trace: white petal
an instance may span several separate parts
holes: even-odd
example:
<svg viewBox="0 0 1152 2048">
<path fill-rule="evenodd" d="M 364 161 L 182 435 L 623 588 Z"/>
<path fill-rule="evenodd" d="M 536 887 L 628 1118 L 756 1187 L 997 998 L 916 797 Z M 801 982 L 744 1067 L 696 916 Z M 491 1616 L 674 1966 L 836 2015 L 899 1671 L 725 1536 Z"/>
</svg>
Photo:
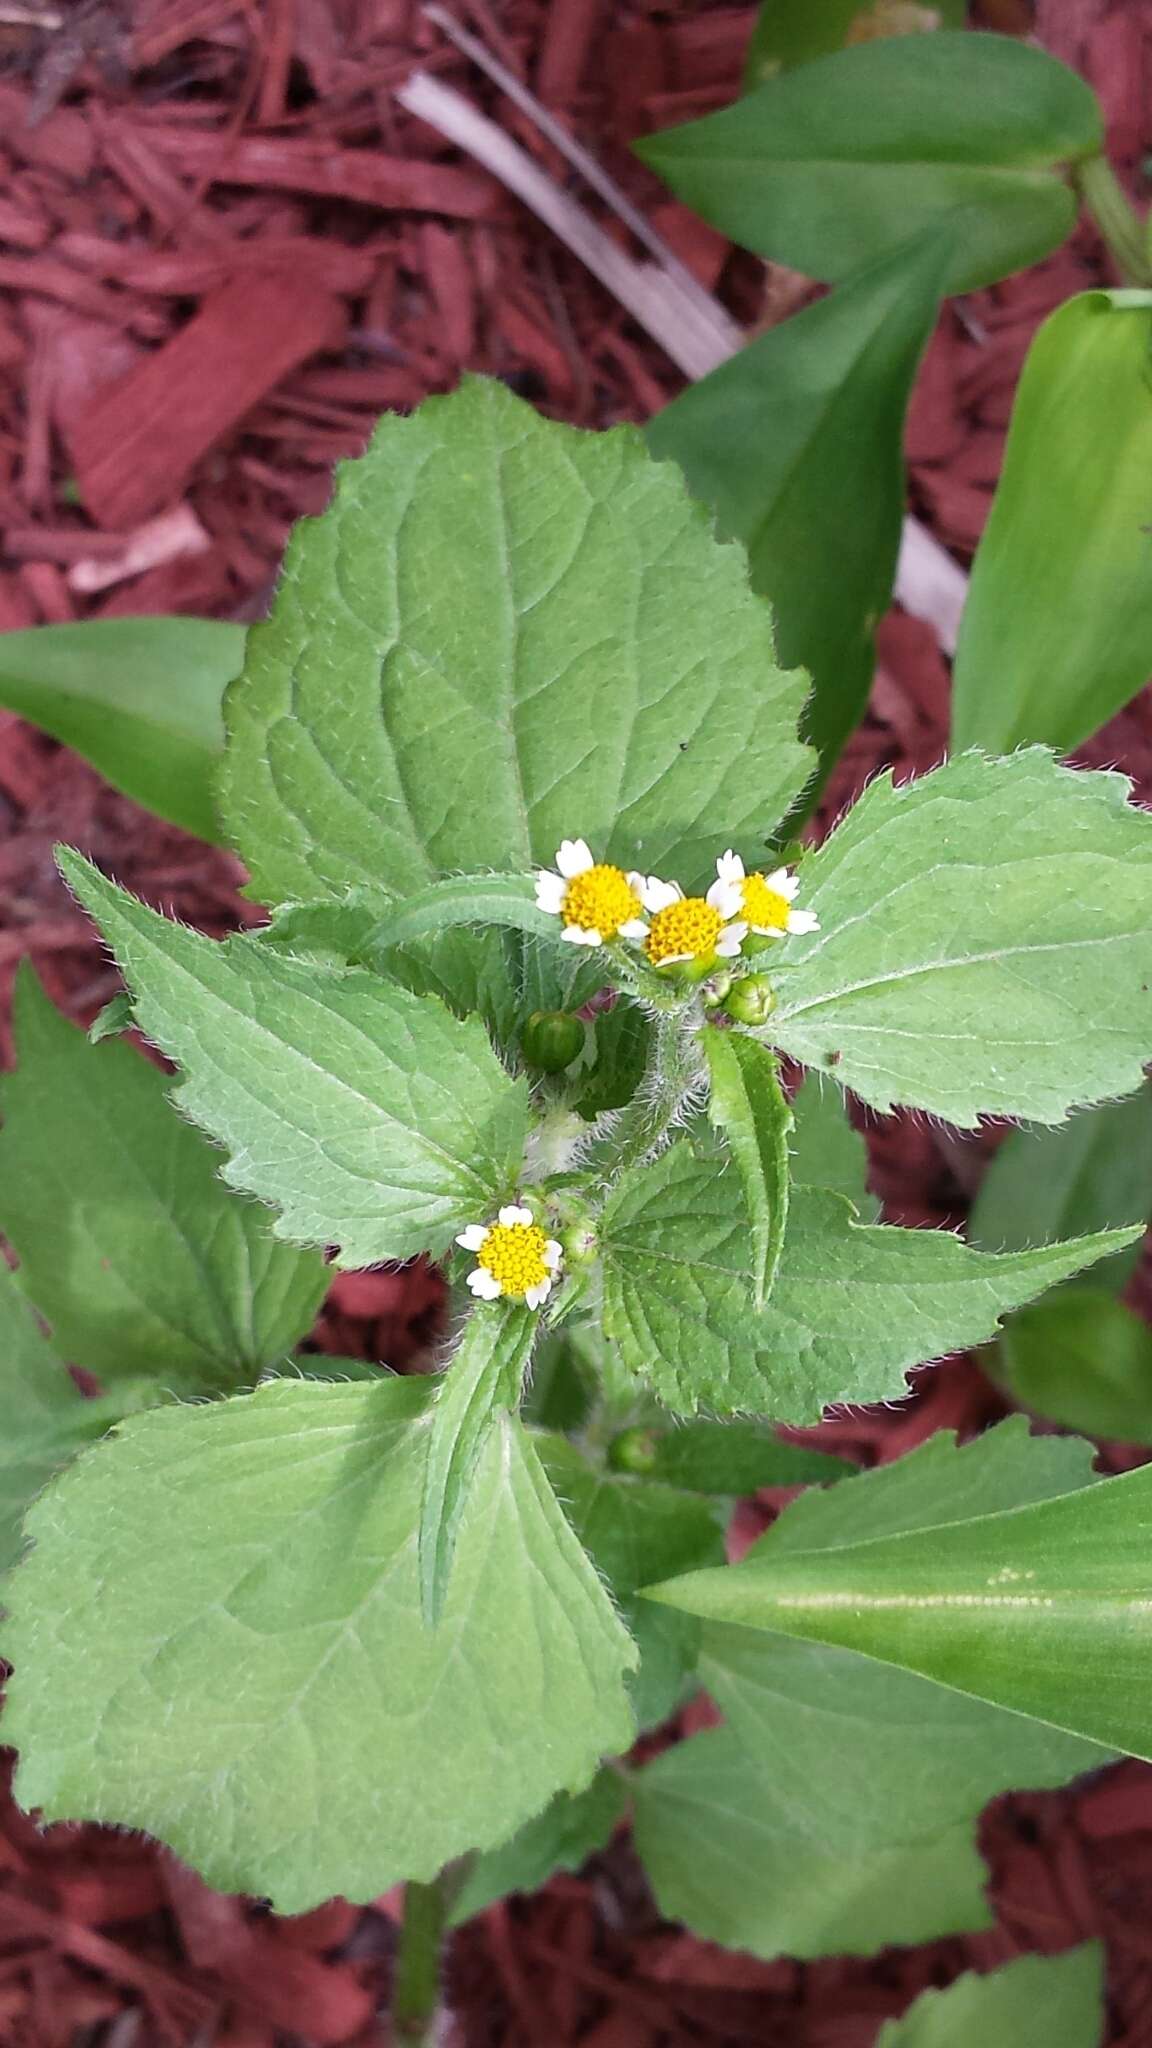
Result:
<svg viewBox="0 0 1152 2048">
<path fill-rule="evenodd" d="M 455 1242 L 466 1250 L 477 1251 L 482 1247 L 488 1235 L 488 1227 L 481 1224 L 474 1224 L 469 1226 L 461 1233 L 457 1235 Z"/>
<path fill-rule="evenodd" d="M 740 856 L 730 849 L 717 859 L 716 865 L 717 877 L 720 882 L 742 881 L 746 874 L 745 866 Z"/>
<path fill-rule="evenodd" d="M 570 925 L 565 927 L 560 935 L 562 942 L 579 945 L 585 943 L 585 936 L 579 927 Z"/>
<path fill-rule="evenodd" d="M 637 896 L 642 895 L 646 877 L 637 871 L 629 871 L 626 878 L 630 887 Z"/>
<path fill-rule="evenodd" d="M 628 939 L 640 940 L 646 937 L 648 929 L 647 925 L 643 920 L 633 919 L 621 925 L 618 930 L 618 936 Z"/>
<path fill-rule="evenodd" d="M 584 840 L 563 840 L 556 856 L 556 865 L 561 876 L 569 880 L 593 867 L 595 863 L 590 849 Z"/>
<path fill-rule="evenodd" d="M 534 1220 L 533 1213 L 529 1208 L 519 1205 L 506 1205 L 500 1209 L 498 1218 L 500 1225 L 509 1228 L 518 1225 L 530 1225 Z"/>
<path fill-rule="evenodd" d="M 743 887 L 741 881 L 722 879 L 712 884 L 707 892 L 706 900 L 713 908 L 717 909 L 726 920 L 734 916 L 740 911 L 743 901 Z"/>
<path fill-rule="evenodd" d="M 817 915 L 811 910 L 801 909 L 789 912 L 788 921 L 788 932 L 795 934 L 805 934 L 818 931 L 820 927 Z"/>
<path fill-rule="evenodd" d="M 557 914 L 561 912 L 567 891 L 567 885 L 561 876 L 550 871 L 540 870 L 536 877 L 535 890 L 537 907 L 550 914 Z"/>
<path fill-rule="evenodd" d="M 656 913 L 681 900 L 683 892 L 678 885 L 664 881 L 655 876 L 644 877 L 640 895 L 645 908 L 651 913 Z"/>
<path fill-rule="evenodd" d="M 542 1256 L 545 1264 L 553 1271 L 558 1270 L 563 1261 L 563 1249 L 559 1242 L 551 1239 L 546 1241 Z"/>
<path fill-rule="evenodd" d="M 524 1299 L 527 1306 L 531 1309 L 538 1309 L 547 1298 L 551 1291 L 552 1281 L 550 1276 L 525 1292 Z"/>
<path fill-rule="evenodd" d="M 599 947 L 603 942 L 602 936 L 598 929 L 571 926 L 566 928 L 562 936 L 566 940 L 579 945 L 594 948 Z"/>
<path fill-rule="evenodd" d="M 768 936 L 779 938 L 786 935 L 784 927 L 777 925 L 753 924 L 751 929 L 760 936 Z"/>
<path fill-rule="evenodd" d="M 478 1267 L 468 1275 L 467 1284 L 470 1290 L 480 1299 L 493 1300 L 500 1298 L 503 1290 L 498 1279 L 486 1269 Z"/>
<path fill-rule="evenodd" d="M 765 877 L 765 884 L 768 889 L 790 901 L 795 897 L 799 887 L 799 879 L 783 866 Z"/>
<path fill-rule="evenodd" d="M 690 961 L 696 956 L 689 954 L 680 954 L 678 955 L 667 955 L 661 958 L 656 964 L 659 968 L 663 968 Z"/>
<path fill-rule="evenodd" d="M 744 920 L 738 920 L 726 926 L 720 937 L 715 949 L 718 956 L 724 958 L 733 957 L 739 953 L 743 939 L 747 936 L 748 926 Z"/>
</svg>

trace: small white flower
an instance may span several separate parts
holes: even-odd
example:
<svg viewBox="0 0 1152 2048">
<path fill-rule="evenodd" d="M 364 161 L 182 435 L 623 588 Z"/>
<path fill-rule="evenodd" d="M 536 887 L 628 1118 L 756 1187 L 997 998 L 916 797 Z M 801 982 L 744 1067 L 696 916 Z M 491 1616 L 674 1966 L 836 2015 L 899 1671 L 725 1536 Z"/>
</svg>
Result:
<svg viewBox="0 0 1152 2048">
<path fill-rule="evenodd" d="M 539 870 L 535 884 L 536 905 L 547 914 L 561 917 L 564 925 L 562 940 L 575 945 L 597 947 L 616 937 L 634 940 L 646 938 L 648 927 L 641 915 L 641 876 L 608 864 L 596 864 L 585 840 L 564 840 L 556 853 L 556 871 Z"/>
<path fill-rule="evenodd" d="M 530 1309 L 538 1309 L 548 1297 L 564 1262 L 561 1243 L 546 1236 L 528 1206 L 513 1204 L 501 1207 L 494 1225 L 473 1224 L 457 1235 L 456 1242 L 479 1257 L 477 1265 L 467 1277 L 467 1286 L 477 1298 L 491 1302 L 504 1296 L 522 1300 Z"/>
<path fill-rule="evenodd" d="M 780 937 L 819 930 L 819 921 L 814 912 L 790 908 L 799 888 L 799 879 L 786 867 L 781 867 L 769 874 L 747 874 L 742 859 L 731 849 L 716 860 L 717 878 L 708 891 L 707 901 L 726 917 L 742 915 L 747 929 L 764 936 Z"/>
</svg>

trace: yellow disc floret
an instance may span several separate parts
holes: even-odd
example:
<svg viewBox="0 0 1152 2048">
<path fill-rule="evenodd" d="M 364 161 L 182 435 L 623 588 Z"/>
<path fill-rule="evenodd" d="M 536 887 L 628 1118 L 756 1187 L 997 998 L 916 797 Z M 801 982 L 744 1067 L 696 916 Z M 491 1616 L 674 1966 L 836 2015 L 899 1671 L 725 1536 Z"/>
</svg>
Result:
<svg viewBox="0 0 1152 2048">
<path fill-rule="evenodd" d="M 492 1275 L 506 1296 L 521 1297 L 551 1280 L 553 1274 L 545 1257 L 548 1242 L 545 1232 L 535 1223 L 497 1224 L 492 1225 L 477 1252 L 478 1265 Z"/>
<path fill-rule="evenodd" d="M 653 916 L 645 945 L 649 959 L 657 966 L 676 960 L 713 958 L 725 923 L 719 911 L 701 897 L 684 897 L 672 902 Z"/>
<path fill-rule="evenodd" d="M 642 913 L 642 904 L 624 872 L 613 865 L 596 864 L 569 880 L 560 915 L 566 926 L 599 932 L 604 940 L 614 937 L 622 926 L 638 918 Z"/>
<path fill-rule="evenodd" d="M 753 929 L 764 930 L 779 929 L 782 933 L 788 930 L 791 906 L 789 898 L 770 888 L 763 874 L 756 873 L 746 877 L 742 884 L 742 914 Z"/>
</svg>

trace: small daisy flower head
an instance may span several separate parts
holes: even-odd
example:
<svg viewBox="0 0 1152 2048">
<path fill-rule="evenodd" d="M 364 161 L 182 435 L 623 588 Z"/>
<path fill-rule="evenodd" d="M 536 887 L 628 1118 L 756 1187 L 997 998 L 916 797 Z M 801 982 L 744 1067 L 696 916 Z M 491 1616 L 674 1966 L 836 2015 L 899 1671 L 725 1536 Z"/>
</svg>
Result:
<svg viewBox="0 0 1152 2048">
<path fill-rule="evenodd" d="M 717 861 L 717 879 L 708 891 L 707 901 L 726 917 L 742 918 L 748 929 L 759 935 L 773 937 L 806 934 L 819 930 L 819 921 L 813 911 L 792 908 L 799 886 L 798 878 L 784 866 L 767 875 L 760 873 L 747 874 L 741 857 L 729 849 Z"/>
<path fill-rule="evenodd" d="M 614 938 L 643 939 L 647 932 L 640 892 L 642 877 L 608 864 L 596 863 L 585 840 L 564 840 L 557 852 L 555 870 L 539 870 L 536 879 L 536 907 L 561 918 L 564 927 L 561 938 L 573 944 L 597 947 Z"/>
<path fill-rule="evenodd" d="M 477 1256 L 477 1263 L 466 1281 L 471 1291 L 479 1299 L 493 1301 L 502 1297 L 522 1300 L 529 1309 L 539 1309 L 549 1295 L 563 1262 L 563 1251 L 558 1241 L 548 1238 L 528 1207 L 510 1204 L 500 1209 L 495 1224 L 473 1224 L 457 1236 L 456 1242 Z"/>
<path fill-rule="evenodd" d="M 715 960 L 736 957 L 749 928 L 745 920 L 728 915 L 708 898 L 685 896 L 678 886 L 655 877 L 642 878 L 641 895 L 644 907 L 652 915 L 644 948 L 650 961 L 659 969 L 687 963 L 708 968 Z"/>
</svg>

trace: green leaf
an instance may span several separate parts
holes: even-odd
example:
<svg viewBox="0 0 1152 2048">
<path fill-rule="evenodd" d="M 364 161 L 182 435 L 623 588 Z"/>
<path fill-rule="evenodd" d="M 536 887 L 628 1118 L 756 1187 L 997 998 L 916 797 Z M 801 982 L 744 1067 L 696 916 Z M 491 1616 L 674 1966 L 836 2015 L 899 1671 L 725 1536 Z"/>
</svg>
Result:
<svg viewBox="0 0 1152 2048">
<path fill-rule="evenodd" d="M 3 1433 L 0 1437 L 0 1573 L 5 1572 L 20 1553 L 23 1513 L 53 1473 L 89 1435 L 108 1425 L 105 1417 L 87 1413 L 101 1404 L 85 1402 L 63 1363 L 40 1330 L 34 1312 L 7 1266 L 0 1260 L 0 1410 L 3 1416 Z"/>
<path fill-rule="evenodd" d="M 230 1151 L 223 1176 L 281 1210 L 276 1232 L 301 1242 L 338 1245 L 337 1265 L 354 1267 L 446 1249 L 465 1222 L 483 1220 L 516 1183 L 526 1130 L 526 1088 L 504 1074 L 479 1020 L 458 1021 L 438 1002 L 365 974 L 291 960 L 244 938 L 218 944 L 163 918 L 109 882 L 77 855 L 64 852 L 59 861 L 66 880 L 99 923 L 134 994 L 139 1027 L 185 1070 L 176 1098 L 181 1108 Z"/>
<path fill-rule="evenodd" d="M 701 1937 L 772 1960 L 782 1955 L 804 1959 L 834 1954 L 870 1954 L 883 1944 L 920 1942 L 993 1924 L 982 1890 L 987 1876 L 967 1821 L 918 1843 L 879 1847 L 863 1841 L 831 1846 L 798 1822 L 777 1794 L 770 1775 L 756 1768 L 729 1729 L 706 1731 L 668 1750 L 638 1774 L 634 1784 L 636 1845 L 665 1918 L 681 1921 Z"/>
<path fill-rule="evenodd" d="M 876 41 L 822 58 L 773 79 L 728 108 L 636 144 L 639 153 L 692 209 L 743 246 L 825 281 L 837 281 L 925 230 L 949 235 L 954 247 L 946 288 L 954 293 L 987 284 L 1040 260 L 1068 235 L 1076 220 L 1077 200 L 1057 170 L 1067 161 L 1099 153 L 1103 140 L 1100 110 L 1090 88 L 1042 50 L 999 35 L 946 32 Z"/>
<path fill-rule="evenodd" d="M 622 1432 L 609 1446 L 609 1462 L 615 1469 L 629 1471 L 690 1490 L 715 1495 L 741 1496 L 765 1488 L 789 1487 L 847 1478 L 855 1468 L 839 1458 L 780 1439 L 771 1425 L 739 1421 L 723 1422 L 696 1417 L 669 1429 L 636 1427 Z"/>
<path fill-rule="evenodd" d="M 409 893 L 444 873 L 550 865 L 562 838 L 579 831 L 600 857 L 701 879 L 724 844 L 756 852 L 806 782 L 811 759 L 795 740 L 805 681 L 776 667 L 769 614 L 749 592 L 741 554 L 717 544 L 674 469 L 653 464 L 633 429 L 591 435 L 542 419 L 495 382 L 470 378 L 451 396 L 429 400 L 412 417 L 385 417 L 366 456 L 342 467 L 329 512 L 296 529 L 270 621 L 251 629 L 244 677 L 230 690 L 223 809 L 262 901 L 304 900 L 362 885 Z"/>
<path fill-rule="evenodd" d="M 794 1187 L 783 1254 L 772 1298 L 758 1315 L 754 1310 L 748 1225 L 737 1179 L 681 1139 L 654 1163 L 628 1174 L 610 1198 L 601 1219 L 605 1330 L 632 1371 L 647 1375 L 667 1405 L 691 1413 L 699 1403 L 770 1414 L 780 1421 L 811 1422 L 826 1404 L 900 1398 L 907 1368 L 990 1337 L 1000 1315 L 1121 1245 L 1136 1233 L 1102 1233 L 1065 1245 L 998 1257 L 977 1253 L 945 1232 L 858 1225 L 845 1199 L 819 1190 Z"/>
<path fill-rule="evenodd" d="M 594 1853 L 604 1847 L 623 1815 L 628 1800 L 625 1782 L 618 1770 L 603 1768 L 584 1791 L 575 1795 L 560 1793 L 542 1813 L 525 1824 L 510 1841 L 475 1858 L 453 1903 L 448 1925 L 457 1927 L 508 1893 L 534 1892 L 558 1871 L 578 1871 Z"/>
<path fill-rule="evenodd" d="M 700 1629 L 678 1615 L 672 1627 L 653 1625 L 654 1603 L 636 1598 L 639 1587 L 649 1583 L 653 1571 L 672 1571 L 671 1559 L 679 1557 L 681 1571 L 702 1563 L 721 1563 L 725 1554 L 723 1531 L 715 1510 L 699 1497 L 648 1481 L 627 1478 L 594 1469 L 572 1445 L 562 1439 L 545 1439 L 538 1446 L 545 1470 L 576 1536 L 607 1583 L 640 1652 L 640 1669 L 630 1684 L 637 1721 L 641 1729 L 664 1719 L 679 1703 L 686 1675 L 695 1665 Z"/>
<path fill-rule="evenodd" d="M 803 1494 L 737 1567 L 695 1573 L 652 1590 L 650 1596 L 689 1613 L 854 1650 L 1134 1756 L 1152 1756 L 1145 1625 L 1152 1592 L 1152 1467 L 1016 1506 L 980 1497 L 985 1461 L 997 1459 L 1003 1428 L 959 1451 L 925 1449 L 841 1488 Z M 846 1517 L 842 1501 L 847 1491 L 855 1512 Z M 1034 1445 L 1028 1461 L 1048 1455 Z"/>
<path fill-rule="evenodd" d="M 923 1992 L 900 2020 L 887 2022 L 877 2039 L 877 2048 L 969 2048 L 976 2040 L 985 2048 L 1100 2048 L 1105 2020 L 1104 1991 L 1104 1949 L 1093 1941 L 1060 1956 L 1025 1956 L 985 1977 L 966 1973 L 945 1989 Z"/>
<path fill-rule="evenodd" d="M 1016 1249 L 1152 1215 L 1152 1089 L 1146 1083 L 1135 1095 L 1116 1103 L 1105 1103 L 1057 1128 L 1026 1129 L 1010 1133 L 991 1160 L 973 1206 L 966 1231 L 970 1241 L 990 1250 Z M 1140 1258 L 1138 1242 L 1093 1272 L 1093 1286 L 1123 1288 Z"/>
<path fill-rule="evenodd" d="M 143 1828 L 168 1843 L 219 1889 L 267 1895 L 280 1912 L 300 1913 L 335 1893 L 366 1901 L 401 1879 L 430 1880 L 450 1858 L 503 1840 L 559 1789 L 580 1790 L 603 1755 L 629 1746 L 633 1723 L 622 1681 L 636 1653 L 558 1507 L 520 1424 L 507 1417 L 487 1440 L 460 1531 L 442 1627 L 431 1633 L 421 1623 L 416 1535 L 429 1431 L 426 1385 L 403 1379 L 373 1385 L 268 1384 L 250 1396 L 138 1416 L 58 1479 L 28 1517 L 35 1548 L 13 1580 L 3 1652 L 13 1663 L 4 1736 L 21 1752 L 17 1797 L 49 1819 L 90 1818 Z"/>
<path fill-rule="evenodd" d="M 1091 1436 L 1137 1443 L 1152 1443 L 1152 1328 L 1109 1293 L 1089 1287 L 1060 1288 L 1052 1297 L 1017 1312 L 1004 1326 L 996 1359 L 988 1368 L 1018 1403 L 1049 1419 Z"/>
<path fill-rule="evenodd" d="M 1148 479 L 1152 460 L 1152 292 L 1091 291 L 1065 302 L 1043 325 L 1032 344 L 1018 387 L 999 485 L 973 567 L 955 660 L 952 705 L 953 747 L 1005 752 L 1038 740 L 1064 753 L 1077 747 L 1142 688 L 1147 678 L 1152 637 L 1152 555 L 1148 535 Z"/>
<path fill-rule="evenodd" d="M 649 1016 L 636 1004 L 619 995 L 612 1009 L 597 1013 L 593 1022 L 595 1063 L 575 1094 L 573 1108 L 589 1122 L 605 1111 L 626 1107 L 639 1088 L 650 1061 L 652 1026 Z"/>
<path fill-rule="evenodd" d="M 419 1545 L 422 1611 L 427 1626 L 435 1628 L 441 1619 L 460 1526 L 487 1440 L 503 1415 L 517 1410 L 526 1368 L 538 1327 L 538 1318 L 521 1304 L 504 1302 L 471 1311 L 459 1345 L 439 1384 L 431 1422 L 419 1528 Z"/>
<path fill-rule="evenodd" d="M 369 958 L 454 927 L 495 925 L 526 932 L 553 942 L 560 941 L 561 929 L 556 918 L 536 908 L 532 875 L 489 874 L 465 876 L 450 876 L 416 891 L 387 912 L 372 934 L 368 944 Z"/>
<path fill-rule="evenodd" d="M 764 1035 L 806 1065 L 834 1069 L 837 1080 L 883 1113 L 906 1103 L 968 1128 L 988 1113 L 1058 1123 L 1071 1106 L 1134 1090 L 1152 1050 L 1152 819 L 1126 801 L 1130 784 L 1120 775 L 1068 770 L 1038 747 L 997 762 L 970 753 L 900 788 L 880 776 L 804 867 L 804 896 L 821 920 L 819 933 L 780 942 L 777 1006 Z"/>
<path fill-rule="evenodd" d="M 792 1100 L 793 1124 L 791 1147 L 792 1177 L 799 1184 L 837 1192 L 851 1201 L 862 1222 L 876 1222 L 882 1205 L 867 1187 L 869 1164 L 866 1142 L 849 1121 L 842 1092 L 828 1077 L 809 1071 Z M 1074 1230 L 1054 1235 L 1075 1235 Z"/>
<path fill-rule="evenodd" d="M 875 624 L 891 600 L 904 511 L 903 420 L 917 366 L 936 319 L 951 243 L 947 235 L 935 234 L 896 248 L 824 298 L 759 337 L 681 394 L 649 423 L 645 435 L 654 453 L 680 462 L 694 494 L 716 511 L 719 531 L 747 546 L 752 584 L 774 606 L 782 661 L 802 661 L 813 677 L 814 692 L 805 712 L 805 729 L 828 770 L 865 709 L 875 667 Z"/>
<path fill-rule="evenodd" d="M 50 1323 L 57 1350 L 110 1385 L 141 1376 L 185 1392 L 232 1390 L 287 1353 L 309 1329 L 327 1286 L 323 1257 L 276 1241 L 270 1212 L 229 1192 L 219 1179 L 220 1156 L 171 1107 L 166 1077 L 123 1041 L 93 1045 L 56 1010 L 28 968 L 18 976 L 13 1013 L 20 1066 L 3 1087 L 4 1124 L 0 1132 L 0 1227 L 20 1258 L 22 1284 Z"/>
<path fill-rule="evenodd" d="M 246 631 L 239 625 L 193 618 L 138 617 L 45 626 L 0 635 L 0 705 L 23 716 L 87 758 L 113 784 L 148 809 L 204 839 L 215 842 L 222 838 L 212 789 L 224 742 L 221 703 L 225 686 L 240 672 Z"/>
<path fill-rule="evenodd" d="M 594 1334 L 575 1321 L 559 1331 L 545 1330 L 536 1349 L 522 1407 L 523 1420 L 540 1429 L 558 1432 L 579 1432 L 593 1410 L 599 1382 Z"/>
<path fill-rule="evenodd" d="M 963 28 L 967 0 L 936 0 L 932 6 L 909 7 L 883 0 L 822 0 L 814 7 L 811 0 L 762 0 L 745 59 L 745 87 L 750 90 L 781 71 L 842 49 L 855 33 L 863 40 L 861 31 L 894 35 L 944 27 Z"/>
<path fill-rule="evenodd" d="M 724 1135 L 742 1187 L 748 1230 L 749 1263 L 755 1309 L 762 1309 L 776 1279 L 784 1244 L 790 1189 L 788 1138 L 794 1121 L 781 1089 L 777 1062 L 770 1051 L 742 1033 L 707 1029 L 701 1034 L 710 1078 L 709 1116 L 714 1126 Z"/>
</svg>

